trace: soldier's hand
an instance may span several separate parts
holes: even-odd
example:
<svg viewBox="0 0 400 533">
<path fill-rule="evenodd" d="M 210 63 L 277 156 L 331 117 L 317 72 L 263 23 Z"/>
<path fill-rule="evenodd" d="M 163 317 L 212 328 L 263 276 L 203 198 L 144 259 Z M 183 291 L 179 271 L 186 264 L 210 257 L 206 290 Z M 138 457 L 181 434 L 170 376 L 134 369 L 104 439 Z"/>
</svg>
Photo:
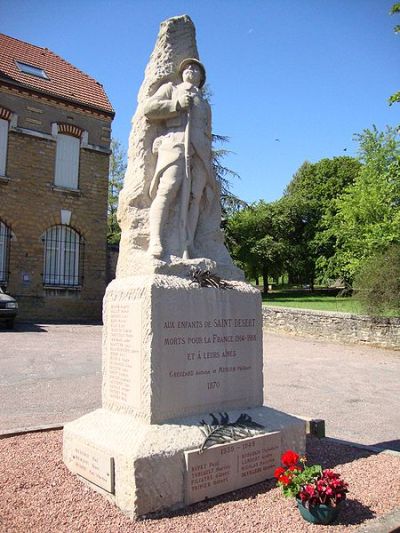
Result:
<svg viewBox="0 0 400 533">
<path fill-rule="evenodd" d="M 191 106 L 192 98 L 188 93 L 185 93 L 181 95 L 178 100 L 180 108 L 183 110 L 187 110 Z"/>
</svg>

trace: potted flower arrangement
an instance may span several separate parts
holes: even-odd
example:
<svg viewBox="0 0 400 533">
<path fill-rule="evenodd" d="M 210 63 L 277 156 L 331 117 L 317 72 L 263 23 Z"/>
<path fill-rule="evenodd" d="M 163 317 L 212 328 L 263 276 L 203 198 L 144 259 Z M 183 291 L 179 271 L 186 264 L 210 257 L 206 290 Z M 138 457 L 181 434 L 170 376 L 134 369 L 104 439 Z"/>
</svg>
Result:
<svg viewBox="0 0 400 533">
<path fill-rule="evenodd" d="M 285 497 L 296 497 L 298 508 L 303 518 L 310 522 L 320 524 L 328 524 L 334 521 L 338 517 L 340 503 L 345 500 L 348 489 L 348 484 L 343 481 L 338 474 L 328 469 L 324 469 L 319 465 L 306 466 L 306 458 L 300 456 L 292 450 L 288 450 L 282 455 L 281 460 L 283 466 L 279 467 L 275 470 L 275 477 L 277 480 L 277 485 L 281 487 Z"/>
</svg>

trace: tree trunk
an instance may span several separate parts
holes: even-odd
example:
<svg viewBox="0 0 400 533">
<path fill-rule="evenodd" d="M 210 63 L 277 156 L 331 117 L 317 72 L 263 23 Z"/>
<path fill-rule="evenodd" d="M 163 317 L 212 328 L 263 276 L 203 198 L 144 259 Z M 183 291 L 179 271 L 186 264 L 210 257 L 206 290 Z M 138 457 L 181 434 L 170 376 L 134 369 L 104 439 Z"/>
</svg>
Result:
<svg viewBox="0 0 400 533">
<path fill-rule="evenodd" d="M 311 292 L 314 292 L 315 276 L 315 270 L 313 269 L 311 276 L 310 284 Z"/>
<path fill-rule="evenodd" d="M 265 266 L 264 265 L 262 269 L 263 285 L 263 293 L 266 294 L 268 293 L 268 274 L 267 270 Z"/>
</svg>

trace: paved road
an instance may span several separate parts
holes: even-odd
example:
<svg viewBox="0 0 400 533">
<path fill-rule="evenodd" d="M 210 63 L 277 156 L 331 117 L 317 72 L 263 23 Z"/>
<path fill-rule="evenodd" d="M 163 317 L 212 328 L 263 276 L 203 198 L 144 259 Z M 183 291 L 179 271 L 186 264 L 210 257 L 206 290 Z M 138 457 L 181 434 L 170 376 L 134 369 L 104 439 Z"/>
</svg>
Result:
<svg viewBox="0 0 400 533">
<path fill-rule="evenodd" d="M 400 352 L 363 346 L 334 344 L 313 339 L 264 332 L 265 374 L 265 398 L 267 404 L 293 414 L 326 419 L 327 435 L 365 444 L 373 444 L 400 450 L 400 396 L 399 392 Z M 16 331 L 7 331 L 0 326 L 0 433 L 8 430 L 69 421 L 100 406 L 101 400 L 101 325 L 30 325 L 18 324 Z"/>
</svg>

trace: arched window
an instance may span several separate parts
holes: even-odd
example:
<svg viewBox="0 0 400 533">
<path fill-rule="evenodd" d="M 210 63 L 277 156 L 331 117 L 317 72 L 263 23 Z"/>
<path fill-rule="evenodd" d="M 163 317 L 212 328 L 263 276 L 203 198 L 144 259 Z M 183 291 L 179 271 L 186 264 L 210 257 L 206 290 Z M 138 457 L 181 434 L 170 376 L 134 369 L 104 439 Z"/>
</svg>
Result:
<svg viewBox="0 0 400 533">
<path fill-rule="evenodd" d="M 11 235 L 10 228 L 4 223 L 0 219 L 0 284 L 4 284 L 8 281 L 9 265 L 9 254 Z"/>
<path fill-rule="evenodd" d="M 6 176 L 7 158 L 8 139 L 9 123 L 11 116 L 11 111 L 5 108 L 0 106 L 0 176 Z"/>
<path fill-rule="evenodd" d="M 55 179 L 54 184 L 59 187 L 71 189 L 78 189 L 79 175 L 80 141 L 83 130 L 79 127 L 68 124 L 59 123 L 58 128 L 56 150 L 55 173 Z"/>
<path fill-rule="evenodd" d="M 43 281 L 45 285 L 67 287 L 78 286 L 82 284 L 83 260 L 83 240 L 78 232 L 66 225 L 57 225 L 48 229 L 45 233 L 43 238 L 44 246 L 44 266 Z"/>
</svg>

